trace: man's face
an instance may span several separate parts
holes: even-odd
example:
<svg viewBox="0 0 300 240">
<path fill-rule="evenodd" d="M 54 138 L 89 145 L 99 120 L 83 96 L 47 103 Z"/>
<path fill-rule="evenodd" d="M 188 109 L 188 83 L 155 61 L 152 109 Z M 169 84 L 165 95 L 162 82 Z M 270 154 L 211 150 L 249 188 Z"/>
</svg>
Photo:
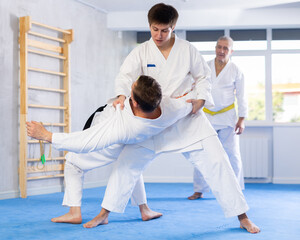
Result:
<svg viewBox="0 0 300 240">
<path fill-rule="evenodd" d="M 225 40 L 219 40 L 217 43 L 215 50 L 216 54 L 216 59 L 219 61 L 223 62 L 227 62 L 229 59 L 229 58 L 233 51 L 231 45 L 230 47 L 229 41 Z"/>
<path fill-rule="evenodd" d="M 168 44 L 169 41 L 171 37 L 171 35 L 174 29 L 171 25 L 161 24 L 152 23 L 150 26 L 151 36 L 157 47 L 163 47 Z"/>
</svg>

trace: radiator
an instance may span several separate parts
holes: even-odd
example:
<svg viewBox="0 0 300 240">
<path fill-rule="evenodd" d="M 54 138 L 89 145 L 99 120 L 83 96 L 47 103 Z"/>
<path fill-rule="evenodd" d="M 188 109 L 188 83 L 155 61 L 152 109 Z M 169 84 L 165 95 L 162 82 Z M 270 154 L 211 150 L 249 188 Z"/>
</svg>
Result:
<svg viewBox="0 0 300 240">
<path fill-rule="evenodd" d="M 240 137 L 240 146 L 242 162 L 243 162 L 244 176 L 246 178 L 268 178 L 269 168 L 269 158 L 270 153 L 269 142 L 268 138 L 264 137 L 258 138 L 260 137 Z"/>
</svg>

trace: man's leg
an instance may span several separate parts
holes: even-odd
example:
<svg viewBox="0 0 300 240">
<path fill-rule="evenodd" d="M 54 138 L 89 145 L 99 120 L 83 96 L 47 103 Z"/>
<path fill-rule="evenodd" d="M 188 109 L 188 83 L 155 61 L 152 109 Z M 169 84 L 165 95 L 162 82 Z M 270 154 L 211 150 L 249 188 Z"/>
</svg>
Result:
<svg viewBox="0 0 300 240">
<path fill-rule="evenodd" d="M 123 213 L 136 184 L 140 177 L 143 171 L 147 166 L 156 156 L 154 152 L 150 150 L 140 146 L 136 145 L 126 145 L 120 155 L 110 176 L 102 204 L 102 209 L 100 213 L 93 219 L 84 225 L 84 226 L 88 228 L 95 227 L 102 224 L 107 220 L 108 215 L 111 211 L 114 212 Z"/>
<path fill-rule="evenodd" d="M 225 127 L 227 128 L 217 129 L 218 137 L 225 151 L 229 158 L 230 163 L 243 191 L 245 189 L 244 184 L 244 178 L 239 146 L 239 137 L 234 131 L 233 127 Z M 202 174 L 194 167 L 193 180 L 194 190 L 194 194 L 187 198 L 193 200 L 203 197 L 203 192 L 209 192 L 209 186 L 205 181 Z"/>
<path fill-rule="evenodd" d="M 202 140 L 203 149 L 201 150 L 184 153 L 183 154 L 202 174 L 210 187 L 217 200 L 221 206 L 226 217 L 238 216 L 240 221 L 241 227 L 252 233 L 256 233 L 260 231 L 258 227 L 250 221 L 245 213 L 249 209 L 239 184 L 230 164 L 227 156 L 217 136 L 212 136 Z"/>
<path fill-rule="evenodd" d="M 228 128 L 220 129 L 218 132 L 218 136 L 223 147 L 229 158 L 230 163 L 237 178 L 242 190 L 244 190 L 245 189 L 244 182 L 243 168 L 240 154 L 239 141 L 239 135 L 238 135 L 234 132 L 234 128 L 230 127 L 226 127 Z"/>
<path fill-rule="evenodd" d="M 51 220 L 52 222 L 65 223 L 70 223 L 77 224 L 82 222 L 81 209 L 81 204 L 83 184 L 83 177 L 85 172 L 94 168 L 101 167 L 114 162 L 122 149 L 123 148 L 117 145 L 115 145 L 101 152 L 95 152 L 88 154 L 78 154 L 69 152 L 66 156 L 66 160 L 64 172 L 65 188 L 63 203 L 62 205 L 70 207 L 69 212 L 59 217 L 53 218 Z"/>
<path fill-rule="evenodd" d="M 203 198 L 203 192 L 209 192 L 209 187 L 207 183 L 205 181 L 202 174 L 201 173 L 197 168 L 194 168 L 193 177 L 193 182 L 194 194 L 188 197 L 189 200 L 195 200 L 201 198 Z"/>
<path fill-rule="evenodd" d="M 69 212 L 59 217 L 53 218 L 50 220 L 53 222 L 61 223 L 65 223 L 80 224 L 82 221 L 81 210 L 81 206 L 83 175 L 84 174 L 82 170 L 67 161 L 65 164 L 64 174 L 65 186 L 65 191 L 64 195 L 63 206 L 68 206 L 70 207 Z"/>
<path fill-rule="evenodd" d="M 132 205 L 136 206 L 140 206 L 139 207 L 141 214 L 141 216 L 143 221 L 147 221 L 153 219 L 158 218 L 162 216 L 162 213 L 156 212 L 152 210 L 148 207 L 144 182 L 142 174 L 139 179 L 136 183 L 136 184 L 132 193 L 131 200 Z"/>
</svg>

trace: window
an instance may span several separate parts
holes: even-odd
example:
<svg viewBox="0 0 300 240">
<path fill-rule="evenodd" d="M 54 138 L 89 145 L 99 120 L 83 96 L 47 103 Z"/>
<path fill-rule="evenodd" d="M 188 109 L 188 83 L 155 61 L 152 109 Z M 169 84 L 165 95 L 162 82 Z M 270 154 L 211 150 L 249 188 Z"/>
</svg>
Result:
<svg viewBox="0 0 300 240">
<path fill-rule="evenodd" d="M 300 78 L 298 69 L 300 65 L 300 29 L 273 29 L 272 32 L 272 94 L 273 118 L 274 122 L 300 122 Z"/>
<path fill-rule="evenodd" d="M 192 43 L 200 52 L 213 51 L 215 51 L 215 48 L 217 39 L 225 34 L 224 30 L 218 30 L 214 31 L 187 31 L 186 34 L 186 39 Z"/>
<path fill-rule="evenodd" d="M 266 113 L 265 105 L 265 56 L 233 56 L 232 59 L 233 62 L 236 63 L 243 73 L 245 78 L 245 87 L 246 93 L 248 100 L 248 116 L 247 120 L 266 120 L 265 111 Z"/>
<path fill-rule="evenodd" d="M 260 50 L 267 50 L 266 29 L 255 29 L 253 30 L 230 30 L 230 35 L 234 42 L 233 47 L 234 51 L 232 59 L 242 71 L 245 77 L 245 88 L 248 100 L 248 116 L 247 120 L 266 120 L 265 86 L 266 77 L 265 68 L 266 62 L 265 57 Z"/>
<path fill-rule="evenodd" d="M 299 73 L 300 59 L 300 54 L 294 54 L 272 54 L 272 90 L 273 120 L 276 122 L 300 122 L 300 77 Z"/>
<path fill-rule="evenodd" d="M 266 30 L 264 29 L 256 29 L 252 30 L 230 30 L 230 36 L 234 41 L 234 50 L 266 50 L 267 48 L 266 34 Z"/>
<path fill-rule="evenodd" d="M 273 29 L 272 32 L 272 50 L 279 50 L 296 49 L 300 49 L 300 29 Z"/>
</svg>

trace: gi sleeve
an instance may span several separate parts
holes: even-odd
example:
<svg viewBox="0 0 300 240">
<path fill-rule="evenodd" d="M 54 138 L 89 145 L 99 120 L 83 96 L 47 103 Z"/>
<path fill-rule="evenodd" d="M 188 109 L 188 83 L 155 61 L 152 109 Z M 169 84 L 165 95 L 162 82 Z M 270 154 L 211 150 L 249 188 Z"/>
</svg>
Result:
<svg viewBox="0 0 300 240">
<path fill-rule="evenodd" d="M 132 83 L 137 80 L 137 79 L 142 73 L 141 61 L 139 53 L 139 48 L 141 47 L 137 47 L 127 56 L 125 60 L 120 69 L 120 71 L 115 81 L 115 92 L 116 96 L 122 95 L 129 96 L 130 96 L 131 88 Z"/>
<path fill-rule="evenodd" d="M 211 72 L 209 67 L 204 59 L 199 52 L 194 46 L 190 45 L 191 65 L 191 73 L 195 81 L 195 87 L 197 95 L 197 99 L 204 99 L 205 101 L 205 106 L 208 107 L 212 107 L 214 106 L 214 102 L 211 93 L 211 82 L 210 78 Z"/>
<path fill-rule="evenodd" d="M 101 150 L 105 148 L 114 144 L 121 143 L 125 143 L 128 139 L 126 128 L 123 119 L 122 115 L 123 111 L 122 112 L 118 106 L 116 110 L 111 106 L 111 112 L 110 116 L 105 119 L 104 118 L 99 122 L 95 125 L 83 131 L 74 132 L 70 133 L 53 133 L 52 138 L 52 146 L 56 149 L 62 151 L 69 151 L 77 153 L 87 153 Z"/>
<path fill-rule="evenodd" d="M 245 117 L 245 119 L 248 115 L 248 107 L 246 95 L 245 90 L 244 82 L 245 82 L 243 73 L 237 68 L 237 73 L 235 82 L 236 96 L 238 107 L 238 116 L 241 117 Z"/>
</svg>

